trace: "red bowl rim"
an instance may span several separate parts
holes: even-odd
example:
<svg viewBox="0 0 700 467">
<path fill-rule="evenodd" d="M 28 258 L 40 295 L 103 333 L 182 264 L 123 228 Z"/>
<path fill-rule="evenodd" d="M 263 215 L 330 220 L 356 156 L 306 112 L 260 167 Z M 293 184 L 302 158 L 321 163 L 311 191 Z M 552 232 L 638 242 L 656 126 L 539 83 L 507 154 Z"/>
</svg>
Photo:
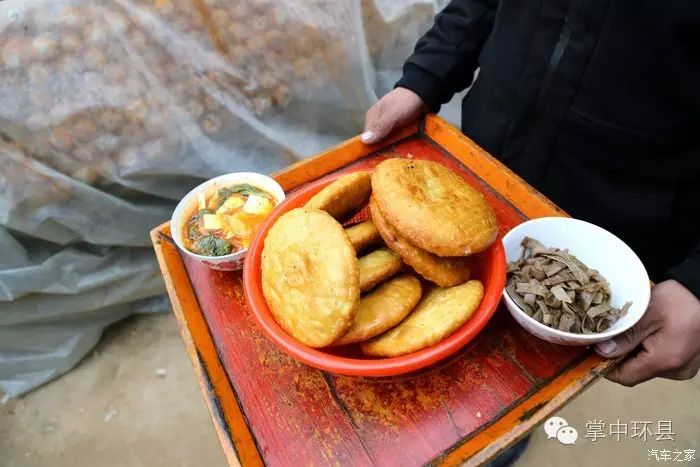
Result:
<svg viewBox="0 0 700 467">
<path fill-rule="evenodd" d="M 412 372 L 429 366 L 455 353 L 468 344 L 486 325 L 497 309 L 506 280 L 506 265 L 504 248 L 500 238 L 487 250 L 488 260 L 492 263 L 489 276 L 484 280 L 485 291 L 483 300 L 472 316 L 462 327 L 446 338 L 430 347 L 403 356 L 378 359 L 360 359 L 332 355 L 305 345 L 293 338 L 277 324 L 268 308 L 262 290 L 261 277 L 261 255 L 264 244 L 264 239 L 272 225 L 280 216 L 295 207 L 288 207 L 301 197 L 311 196 L 343 174 L 336 174 L 310 183 L 290 193 L 283 202 L 277 206 L 260 226 L 250 245 L 244 266 L 243 277 L 245 294 L 251 313 L 269 339 L 287 354 L 300 361 L 316 368 L 343 375 L 380 377 L 397 375 Z"/>
</svg>

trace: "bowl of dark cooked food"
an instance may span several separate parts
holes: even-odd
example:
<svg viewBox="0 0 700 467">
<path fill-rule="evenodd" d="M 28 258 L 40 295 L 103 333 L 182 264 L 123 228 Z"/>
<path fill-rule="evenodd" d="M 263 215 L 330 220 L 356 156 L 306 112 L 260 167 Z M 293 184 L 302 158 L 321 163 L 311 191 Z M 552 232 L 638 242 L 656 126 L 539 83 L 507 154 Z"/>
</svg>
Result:
<svg viewBox="0 0 700 467">
<path fill-rule="evenodd" d="M 512 316 L 530 333 L 552 343 L 566 345 L 590 345 L 607 340 L 631 328 L 645 314 L 650 298 L 650 283 L 646 269 L 634 251 L 621 240 L 601 227 L 577 219 L 561 217 L 544 217 L 522 223 L 506 234 L 503 239 L 508 264 L 506 288 L 503 293 L 503 299 Z"/>
<path fill-rule="evenodd" d="M 171 235 L 175 243 L 183 253 L 212 269 L 227 271 L 242 269 L 249 245 L 258 228 L 278 204 L 285 199 L 284 191 L 274 179 L 258 173 L 241 172 L 223 175 L 209 180 L 195 188 L 183 198 L 174 211 L 171 221 Z"/>
</svg>

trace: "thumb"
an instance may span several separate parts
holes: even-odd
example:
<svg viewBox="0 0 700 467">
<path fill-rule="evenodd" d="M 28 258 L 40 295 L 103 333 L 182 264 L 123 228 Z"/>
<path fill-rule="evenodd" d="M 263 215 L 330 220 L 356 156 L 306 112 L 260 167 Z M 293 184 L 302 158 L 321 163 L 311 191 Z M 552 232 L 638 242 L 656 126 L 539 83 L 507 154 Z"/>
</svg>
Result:
<svg viewBox="0 0 700 467">
<path fill-rule="evenodd" d="M 654 322 L 650 313 L 646 313 L 633 327 L 621 334 L 609 340 L 597 344 L 595 348 L 596 352 L 601 356 L 607 358 L 616 358 L 627 354 L 634 350 L 640 343 L 655 331 Z"/>
<path fill-rule="evenodd" d="M 654 377 L 658 372 L 659 365 L 654 356 L 645 350 L 643 350 L 633 356 L 623 361 L 609 373 L 605 376 L 608 380 L 630 387 L 648 380 Z"/>
<path fill-rule="evenodd" d="M 380 100 L 367 111 L 365 118 L 365 130 L 361 137 L 362 142 L 369 144 L 375 143 L 380 141 L 388 135 L 394 127 L 396 123 L 396 118 L 392 117 L 391 113 L 387 111 L 387 107 L 384 100 Z"/>
</svg>

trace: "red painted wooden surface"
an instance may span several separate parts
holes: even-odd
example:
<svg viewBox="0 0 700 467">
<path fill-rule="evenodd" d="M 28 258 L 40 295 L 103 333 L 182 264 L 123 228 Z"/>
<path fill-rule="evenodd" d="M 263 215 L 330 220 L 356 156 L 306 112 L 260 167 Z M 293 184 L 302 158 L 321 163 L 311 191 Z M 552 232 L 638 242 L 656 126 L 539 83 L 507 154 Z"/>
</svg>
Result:
<svg viewBox="0 0 700 467">
<path fill-rule="evenodd" d="M 474 436 L 480 428 L 492 423 L 514 406 L 543 385 L 583 354 L 584 349 L 555 346 L 530 336 L 512 320 L 505 309 L 500 309 L 482 333 L 458 354 L 430 369 L 407 376 L 373 379 L 332 375 L 303 365 L 277 350 L 257 329 L 245 304 L 240 273 L 224 273 L 209 270 L 185 259 L 185 266 L 218 352 L 262 457 L 270 465 L 421 465 L 435 458 L 460 441 Z M 432 143 L 421 137 L 414 137 L 396 144 L 393 149 L 402 154 L 441 162 L 461 173 L 467 181 L 483 191 L 496 210 L 502 233 L 523 221 L 523 216 L 479 179 Z M 384 157 L 373 155 L 342 169 L 347 171 L 376 166 Z"/>
</svg>

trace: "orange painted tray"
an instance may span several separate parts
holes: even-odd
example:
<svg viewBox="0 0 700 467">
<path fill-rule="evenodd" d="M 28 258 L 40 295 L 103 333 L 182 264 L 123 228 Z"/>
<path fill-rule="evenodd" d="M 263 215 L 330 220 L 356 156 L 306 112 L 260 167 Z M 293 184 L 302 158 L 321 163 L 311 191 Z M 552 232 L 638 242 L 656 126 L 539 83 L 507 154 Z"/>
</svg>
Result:
<svg viewBox="0 0 700 467">
<path fill-rule="evenodd" d="M 240 273 L 213 272 L 180 256 L 166 223 L 153 230 L 151 236 L 180 329 L 229 464 L 288 466 L 313 465 L 366 465 L 393 466 L 478 464 L 488 460 L 519 439 L 605 372 L 614 362 L 599 359 L 590 349 L 556 346 L 540 340 L 523 331 L 502 306 L 479 336 L 455 355 L 431 368 L 409 375 L 371 379 L 330 374 L 294 361 L 268 341 L 254 323 L 245 301 Z M 298 163 L 274 176 L 287 192 L 332 173 L 374 167 L 387 149 L 414 157 L 440 161 L 462 174 L 468 182 L 483 191 L 496 210 L 502 234 L 528 218 L 565 214 L 461 133 L 437 116 L 429 115 L 422 124 L 400 130 L 381 146 L 364 146 L 356 137 L 314 158 Z"/>
</svg>

